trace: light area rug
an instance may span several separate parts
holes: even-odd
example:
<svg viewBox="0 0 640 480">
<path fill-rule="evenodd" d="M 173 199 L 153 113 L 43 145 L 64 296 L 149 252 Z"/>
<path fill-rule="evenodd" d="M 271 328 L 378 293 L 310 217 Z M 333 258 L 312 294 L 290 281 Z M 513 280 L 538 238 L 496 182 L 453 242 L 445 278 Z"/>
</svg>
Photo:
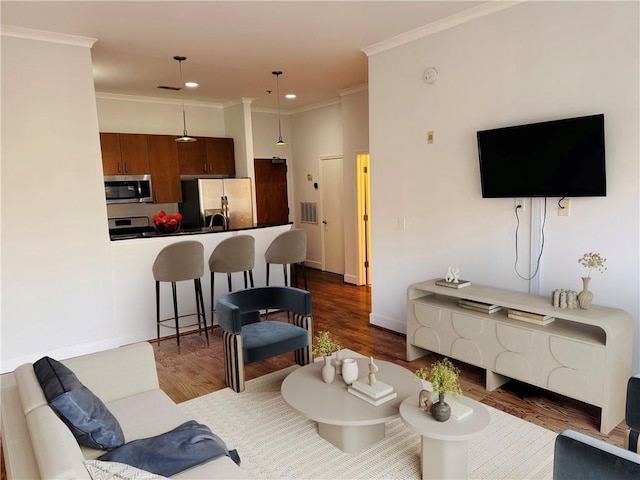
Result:
<svg viewBox="0 0 640 480">
<path fill-rule="evenodd" d="M 385 439 L 355 454 L 346 454 L 318 436 L 316 423 L 303 417 L 294 411 L 285 403 L 280 394 L 280 386 L 284 378 L 298 366 L 293 366 L 246 382 L 246 390 L 238 394 L 228 388 L 179 404 L 183 412 L 190 418 L 205 424 L 224 440 L 230 449 L 237 449 L 241 457 L 241 468 L 253 479 L 420 479 L 420 436 L 407 428 L 400 417 L 387 423 Z M 474 479 L 552 479 L 553 450 L 556 433 L 487 406 L 491 414 L 491 422 L 488 428 L 469 443 L 468 477 Z"/>
</svg>

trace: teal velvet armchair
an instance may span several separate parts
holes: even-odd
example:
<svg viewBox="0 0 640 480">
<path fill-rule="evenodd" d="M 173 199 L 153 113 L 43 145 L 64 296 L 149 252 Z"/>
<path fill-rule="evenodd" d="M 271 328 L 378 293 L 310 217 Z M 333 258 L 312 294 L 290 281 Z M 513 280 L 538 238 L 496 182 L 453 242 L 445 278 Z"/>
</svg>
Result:
<svg viewBox="0 0 640 480">
<path fill-rule="evenodd" d="M 300 365 L 307 365 L 311 360 L 311 352 L 313 332 L 311 292 L 291 287 L 271 286 L 239 290 L 219 297 L 216 307 L 218 321 L 223 330 L 225 366 L 225 377 L 227 385 L 237 392 L 243 391 L 245 382 L 244 365 L 250 363 L 259 361 L 293 351 L 295 360 Z M 293 313 L 291 323 L 283 321 L 263 320 L 259 311 L 266 310 L 283 310 Z"/>
</svg>

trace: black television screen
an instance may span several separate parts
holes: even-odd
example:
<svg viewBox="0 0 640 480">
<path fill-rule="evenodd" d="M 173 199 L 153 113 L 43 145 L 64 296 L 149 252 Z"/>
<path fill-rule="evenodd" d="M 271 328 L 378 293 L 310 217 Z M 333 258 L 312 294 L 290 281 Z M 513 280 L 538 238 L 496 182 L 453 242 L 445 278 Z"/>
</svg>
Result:
<svg viewBox="0 0 640 480">
<path fill-rule="evenodd" d="M 588 116 L 478 131 L 477 135 L 482 191 L 483 198 L 519 197 L 559 197 L 606 196 L 604 125 L 604 114 Z"/>
</svg>

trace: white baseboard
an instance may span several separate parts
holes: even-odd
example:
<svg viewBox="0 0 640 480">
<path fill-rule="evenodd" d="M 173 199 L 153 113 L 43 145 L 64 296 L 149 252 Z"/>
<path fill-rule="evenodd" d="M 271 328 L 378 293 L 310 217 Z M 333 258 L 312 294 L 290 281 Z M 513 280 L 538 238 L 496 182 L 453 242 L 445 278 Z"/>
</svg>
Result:
<svg viewBox="0 0 640 480">
<path fill-rule="evenodd" d="M 349 284 L 358 285 L 359 285 L 357 276 L 355 275 L 353 275 L 345 274 L 343 278 L 344 282 Z"/>
<path fill-rule="evenodd" d="M 372 312 L 369 317 L 369 324 L 379 326 L 389 330 L 404 334 L 406 335 L 406 320 L 400 321 L 390 317 L 381 316 Z"/>
<path fill-rule="evenodd" d="M 313 268 L 318 270 L 322 270 L 322 263 L 318 261 L 309 260 L 305 260 L 305 262 L 304 262 L 306 267 Z"/>
</svg>

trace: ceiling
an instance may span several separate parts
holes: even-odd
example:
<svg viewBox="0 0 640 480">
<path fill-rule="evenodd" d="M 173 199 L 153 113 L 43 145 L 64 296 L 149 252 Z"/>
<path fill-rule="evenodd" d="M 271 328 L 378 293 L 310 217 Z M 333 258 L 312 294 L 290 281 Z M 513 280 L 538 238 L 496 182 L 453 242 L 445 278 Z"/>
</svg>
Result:
<svg viewBox="0 0 640 480">
<path fill-rule="evenodd" d="M 95 85 L 98 92 L 180 99 L 180 92 L 158 89 L 158 85 L 179 86 L 179 67 L 173 56 L 180 55 L 188 58 L 182 65 L 184 81 L 197 81 L 200 87 L 183 90 L 184 100 L 226 103 L 243 97 L 254 98 L 253 107 L 277 108 L 276 79 L 271 72 L 278 69 L 283 72 L 279 79 L 281 96 L 294 92 L 298 98 L 290 100 L 281 99 L 280 108 L 284 111 L 293 111 L 339 98 L 339 90 L 357 87 L 367 83 L 367 58 L 361 49 L 485 3 L 468 1 L 199 1 L 68 1 L 1 1 L 1 24 L 97 38 L 92 50 Z"/>
</svg>

